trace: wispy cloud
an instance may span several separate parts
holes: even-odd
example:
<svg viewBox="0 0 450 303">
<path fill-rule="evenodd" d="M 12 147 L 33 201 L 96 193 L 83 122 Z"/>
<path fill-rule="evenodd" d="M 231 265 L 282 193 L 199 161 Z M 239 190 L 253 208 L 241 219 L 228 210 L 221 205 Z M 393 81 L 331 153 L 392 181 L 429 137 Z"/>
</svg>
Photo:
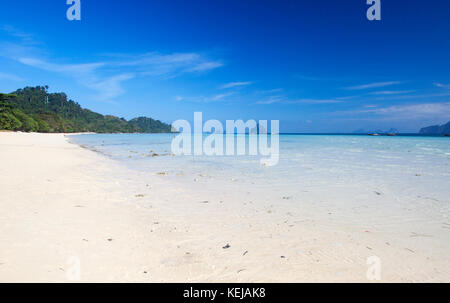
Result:
<svg viewBox="0 0 450 303">
<path fill-rule="evenodd" d="M 98 99 L 102 101 L 108 101 L 113 99 L 118 96 L 122 95 L 125 92 L 121 85 L 122 82 L 134 78 L 134 74 L 121 74 L 118 75 L 92 82 L 86 82 L 85 84 L 86 86 L 98 91 L 99 93 L 97 96 Z"/>
<path fill-rule="evenodd" d="M 283 96 L 271 96 L 265 99 L 261 100 L 255 102 L 255 104 L 262 105 L 268 105 L 276 103 L 280 103 L 286 100 Z"/>
<path fill-rule="evenodd" d="M 52 72 L 60 73 L 77 79 L 77 81 L 87 87 L 98 91 L 100 93 L 95 97 L 103 102 L 121 95 L 126 92 L 121 85 L 122 82 L 138 77 L 159 77 L 172 78 L 187 73 L 204 72 L 222 65 L 220 63 L 210 62 L 204 58 L 196 54 L 171 54 L 165 55 L 153 53 L 149 53 L 132 59 L 128 56 L 123 56 L 106 59 L 100 62 L 72 64 L 51 62 L 46 60 L 32 57 L 15 57 L 14 59 L 22 64 Z M 222 96 L 216 96 L 217 100 Z"/>
<path fill-rule="evenodd" d="M 23 64 L 44 70 L 53 72 L 73 74 L 81 74 L 86 75 L 84 74 L 92 73 L 96 70 L 105 65 L 104 63 L 100 63 L 76 64 L 57 64 L 34 58 L 24 57 L 20 57 L 22 58 L 17 58 L 17 61 Z"/>
<path fill-rule="evenodd" d="M 144 75 L 157 76 L 167 76 L 171 77 L 178 76 L 185 73 L 196 73 L 209 71 L 223 66 L 223 62 L 211 60 L 197 53 L 181 53 L 163 54 L 155 52 L 133 55 L 123 54 L 114 54 L 108 56 L 112 59 L 106 63 L 113 67 L 128 67 L 140 72 Z"/>
<path fill-rule="evenodd" d="M 386 107 L 382 107 L 369 109 L 365 109 L 358 111 L 361 113 L 370 113 L 378 115 L 388 116 L 392 116 L 401 119 L 412 119 L 430 117 L 450 118 L 450 102 L 444 102 L 442 103 L 427 103 L 415 104 L 395 105 Z"/>
<path fill-rule="evenodd" d="M 210 97 L 208 97 L 204 99 L 206 102 L 213 101 L 219 101 L 224 99 L 230 96 L 236 94 L 233 92 L 229 92 L 231 93 L 219 94 L 215 95 Z"/>
<path fill-rule="evenodd" d="M 199 53 L 169 53 L 149 52 L 138 54 L 106 54 L 95 62 L 82 62 L 74 63 L 62 58 L 50 58 L 50 54 L 45 52 L 45 47 L 35 39 L 33 35 L 25 33 L 12 26 L 0 26 L 0 30 L 7 33 L 11 37 L 10 41 L 0 41 L 0 56 L 34 68 L 63 75 L 74 79 L 80 84 L 90 89 L 97 91 L 96 99 L 103 101 L 110 101 L 126 92 L 121 83 L 134 78 L 155 77 L 165 79 L 178 77 L 185 74 L 197 74 L 207 72 L 223 66 L 221 60 L 212 60 Z M 12 75 L 2 73 L 0 79 L 20 79 Z M 221 99 L 220 95 L 215 98 Z"/>
<path fill-rule="evenodd" d="M 386 100 L 409 100 L 426 99 L 439 98 L 446 97 L 450 96 L 450 92 L 442 92 L 440 93 L 419 94 L 413 94 L 397 95 L 385 96 L 387 95 L 375 97 L 374 96 L 373 100 L 381 101 Z"/>
<path fill-rule="evenodd" d="M 218 68 L 224 65 L 220 62 L 204 62 L 199 64 L 193 66 L 193 67 L 187 69 L 186 72 L 202 72 L 207 71 Z"/>
<path fill-rule="evenodd" d="M 4 26 L 0 26 L 0 30 L 7 33 L 10 36 L 16 38 L 22 42 L 24 43 L 31 44 L 38 44 L 33 35 L 24 32 L 11 25 L 2 25 Z"/>
<path fill-rule="evenodd" d="M 306 99 L 290 100 L 286 101 L 286 103 L 293 104 L 336 104 L 345 102 L 341 99 L 336 99 L 338 98 L 334 99 Z"/>
<path fill-rule="evenodd" d="M 281 88 L 275 88 L 277 89 L 261 90 L 257 91 L 254 93 L 261 94 L 271 94 L 281 92 L 285 89 Z"/>
<path fill-rule="evenodd" d="M 17 61 L 25 65 L 51 72 L 63 74 L 66 76 L 75 78 L 79 83 L 98 92 L 95 97 L 99 101 L 105 101 L 109 102 L 113 99 L 123 94 L 124 90 L 121 85 L 122 82 L 134 78 L 134 74 L 131 73 L 119 74 L 111 76 L 103 76 L 99 73 L 99 69 L 105 66 L 105 63 L 101 62 L 96 63 L 76 64 L 66 64 L 54 63 L 39 59 L 26 57 L 28 58 L 17 58 Z"/>
<path fill-rule="evenodd" d="M 49 56 L 44 55 L 33 47 L 19 44 L 8 43 L 0 45 L 0 50 L 6 49 L 10 51 L 0 52 L 2 56 L 28 66 L 39 69 L 64 75 L 73 78 L 82 85 L 90 89 L 97 91 L 96 99 L 100 101 L 109 101 L 125 93 L 122 83 L 133 78 L 144 77 L 174 78 L 184 74 L 205 72 L 219 67 L 223 65 L 220 61 L 212 61 L 198 54 L 192 53 L 176 53 L 172 54 L 150 53 L 135 56 L 123 55 L 105 56 L 102 61 L 87 63 L 66 63 L 61 60 L 52 60 L 44 59 Z M 13 79 L 18 80 L 20 79 L 4 73 L 0 75 L 0 79 Z"/>
<path fill-rule="evenodd" d="M 450 84 L 446 84 L 440 83 L 435 82 L 435 83 L 432 84 L 437 87 L 442 88 L 450 89 Z"/>
<path fill-rule="evenodd" d="M 383 87 L 390 86 L 403 83 L 400 81 L 391 81 L 387 82 L 378 82 L 360 85 L 355 86 L 347 87 L 344 89 L 351 90 L 362 90 L 374 88 L 378 88 Z"/>
<path fill-rule="evenodd" d="M 346 98 L 346 97 L 342 98 L 320 99 L 307 98 L 299 99 L 289 99 L 282 96 L 272 96 L 268 98 L 263 100 L 258 101 L 254 104 L 266 105 L 275 104 L 273 103 L 288 104 L 334 104 L 343 103 Z"/>
<path fill-rule="evenodd" d="M 0 80 L 6 80 L 15 81 L 19 82 L 24 80 L 22 78 L 12 74 L 0 72 Z"/>
<path fill-rule="evenodd" d="M 403 90 L 401 91 L 379 91 L 369 93 L 372 95 L 394 95 L 407 94 L 415 92 L 414 90 Z"/>
<path fill-rule="evenodd" d="M 220 87 L 222 89 L 226 89 L 238 87 L 247 86 L 252 84 L 252 82 L 248 81 L 244 82 L 232 82 L 225 84 Z"/>
<path fill-rule="evenodd" d="M 230 93 L 214 94 L 216 95 L 206 96 L 176 96 L 175 99 L 177 101 L 183 101 L 201 103 L 217 102 L 221 101 L 225 101 L 229 97 L 236 94 L 236 92 L 228 92 Z"/>
</svg>

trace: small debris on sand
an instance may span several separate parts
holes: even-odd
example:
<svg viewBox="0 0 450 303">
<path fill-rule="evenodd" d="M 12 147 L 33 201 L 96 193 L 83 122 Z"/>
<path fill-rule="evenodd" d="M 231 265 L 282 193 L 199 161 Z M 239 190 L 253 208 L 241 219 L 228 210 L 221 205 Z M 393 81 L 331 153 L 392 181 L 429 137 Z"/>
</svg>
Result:
<svg viewBox="0 0 450 303">
<path fill-rule="evenodd" d="M 110 242 L 114 240 L 112 238 L 108 238 L 110 239 L 108 239 L 106 240 Z"/>
<path fill-rule="evenodd" d="M 286 196 L 281 199 L 285 200 L 289 200 L 293 198 L 289 196 L 288 196 Z"/>
<path fill-rule="evenodd" d="M 168 174 L 168 172 L 160 172 L 158 173 L 157 174 L 157 175 L 162 176 L 167 176 Z"/>
<path fill-rule="evenodd" d="M 377 195 L 381 195 L 381 193 L 376 191 L 373 192 Z"/>
<path fill-rule="evenodd" d="M 281 256 L 280 258 L 285 259 L 286 257 L 285 256 Z"/>
<path fill-rule="evenodd" d="M 223 249 L 227 249 L 231 247 L 228 243 L 227 245 L 224 246 Z"/>
<path fill-rule="evenodd" d="M 210 202 L 208 201 L 203 201 L 199 203 L 207 204 Z"/>
<path fill-rule="evenodd" d="M 134 196 L 137 198 L 142 198 L 146 196 L 143 194 L 138 194 Z"/>
<path fill-rule="evenodd" d="M 236 272 L 239 273 L 243 271 L 245 271 L 245 269 L 241 269 Z"/>
<path fill-rule="evenodd" d="M 243 254 L 244 257 L 248 252 L 249 251 L 245 251 Z"/>
</svg>

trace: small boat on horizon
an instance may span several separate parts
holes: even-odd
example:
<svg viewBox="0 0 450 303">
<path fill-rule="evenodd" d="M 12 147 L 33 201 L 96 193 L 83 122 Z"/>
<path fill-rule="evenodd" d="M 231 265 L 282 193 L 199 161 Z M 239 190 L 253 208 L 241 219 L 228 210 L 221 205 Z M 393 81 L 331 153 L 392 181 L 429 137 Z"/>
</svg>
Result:
<svg viewBox="0 0 450 303">
<path fill-rule="evenodd" d="M 381 136 L 381 135 L 377 133 L 372 133 L 374 134 L 367 134 L 370 136 Z"/>
<path fill-rule="evenodd" d="M 450 134 L 446 134 L 443 136 L 447 137 L 450 137 Z"/>
</svg>

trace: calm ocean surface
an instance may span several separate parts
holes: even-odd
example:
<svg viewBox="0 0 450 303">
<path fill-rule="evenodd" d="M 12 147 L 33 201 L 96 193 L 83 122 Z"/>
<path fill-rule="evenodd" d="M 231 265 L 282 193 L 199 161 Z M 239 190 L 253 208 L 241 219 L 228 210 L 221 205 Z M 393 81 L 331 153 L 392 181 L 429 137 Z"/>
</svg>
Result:
<svg viewBox="0 0 450 303">
<path fill-rule="evenodd" d="M 298 177 L 326 179 L 336 175 L 342 178 L 361 178 L 382 176 L 386 182 L 397 182 L 400 175 L 409 174 L 414 176 L 424 174 L 438 178 L 450 177 L 450 138 L 442 137 L 403 136 L 390 137 L 384 136 L 376 137 L 356 135 L 279 135 L 279 164 L 272 167 L 263 167 L 260 163 L 260 158 L 268 158 L 264 156 L 171 156 L 171 144 L 174 134 L 94 134 L 70 136 L 72 142 L 82 145 L 119 161 L 130 168 L 143 171 L 175 173 L 181 171 L 195 175 L 205 173 L 225 178 L 238 176 L 242 179 L 270 178 L 275 182 L 296 182 Z M 160 156 L 152 157 L 155 153 Z"/>
</svg>

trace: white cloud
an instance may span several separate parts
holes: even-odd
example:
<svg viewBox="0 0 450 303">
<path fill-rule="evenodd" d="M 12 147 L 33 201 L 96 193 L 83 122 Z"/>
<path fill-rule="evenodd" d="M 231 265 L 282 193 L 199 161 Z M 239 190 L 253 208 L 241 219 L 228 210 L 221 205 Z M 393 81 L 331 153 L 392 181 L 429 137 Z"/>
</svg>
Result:
<svg viewBox="0 0 450 303">
<path fill-rule="evenodd" d="M 373 100 L 390 100 L 388 101 L 397 100 L 403 100 L 422 99 L 441 98 L 450 96 L 450 92 L 441 92 L 443 93 L 425 94 L 418 94 L 414 95 L 414 94 L 401 95 L 381 96 L 373 98 Z"/>
<path fill-rule="evenodd" d="M 223 66 L 222 62 L 209 60 L 200 54 L 192 53 L 183 53 L 163 54 L 155 52 L 151 52 L 132 56 L 123 54 L 119 54 L 109 55 L 114 59 L 107 64 L 109 65 L 119 67 L 130 67 L 144 75 L 158 76 L 162 76 L 162 75 L 171 77 L 186 73 L 205 72 Z"/>
<path fill-rule="evenodd" d="M 322 99 L 314 99 L 310 98 L 298 99 L 288 99 L 281 96 L 272 96 L 267 99 L 256 102 L 255 104 L 266 105 L 277 103 L 286 104 L 334 104 L 343 103 L 345 98 L 346 99 L 348 98 L 346 97 L 342 98 Z"/>
<path fill-rule="evenodd" d="M 9 58 L 28 66 L 51 72 L 59 73 L 75 79 L 81 84 L 98 92 L 97 99 L 101 101 L 110 101 L 126 92 L 121 85 L 122 82 L 138 77 L 175 77 L 185 73 L 203 72 L 221 66 L 221 63 L 217 62 L 209 61 L 197 54 L 190 53 L 182 54 L 171 54 L 165 55 L 153 53 L 150 53 L 132 58 L 129 56 L 116 56 L 114 60 L 106 60 L 102 62 L 72 64 L 51 62 L 40 58 L 28 56 L 10 56 Z M 217 101 L 224 97 L 216 96 Z"/>
<path fill-rule="evenodd" d="M 220 62 L 202 62 L 204 63 L 200 63 L 188 69 L 186 69 L 186 72 L 202 72 L 218 68 L 219 67 L 223 66 L 224 65 Z"/>
<path fill-rule="evenodd" d="M 114 98 L 123 94 L 125 90 L 121 86 L 121 82 L 134 78 L 134 74 L 122 74 L 90 83 L 88 82 L 85 83 L 86 86 L 96 90 L 100 93 L 97 96 L 97 98 L 102 101 L 108 101 Z"/>
<path fill-rule="evenodd" d="M 22 78 L 12 74 L 0 72 L 0 80 L 6 80 L 15 81 L 19 82 L 24 80 Z"/>
<path fill-rule="evenodd" d="M 416 91 L 412 90 L 404 90 L 402 91 L 378 91 L 370 93 L 372 95 L 391 95 L 406 94 L 411 93 Z"/>
<path fill-rule="evenodd" d="M 290 100 L 285 103 L 296 104 L 332 104 L 343 103 L 344 101 L 340 99 L 336 98 L 334 99 L 306 99 Z"/>
<path fill-rule="evenodd" d="M 209 97 L 205 98 L 204 99 L 205 102 L 215 101 L 219 101 L 228 97 L 235 94 L 234 92 L 229 92 L 231 93 L 219 94 Z"/>
<path fill-rule="evenodd" d="M 208 96 L 176 96 L 175 99 L 177 101 L 182 101 L 193 102 L 202 103 L 215 102 L 224 101 L 228 97 L 236 94 L 236 92 L 231 92 L 227 93 L 219 94 Z"/>
<path fill-rule="evenodd" d="M 391 81 L 389 82 L 379 82 L 366 84 L 362 85 L 347 87 L 344 89 L 351 90 L 361 90 L 375 88 L 384 87 L 399 84 L 403 83 L 399 81 Z"/>
<path fill-rule="evenodd" d="M 435 85 L 437 87 L 442 88 L 446 88 L 446 89 L 450 88 L 450 84 L 444 84 L 435 82 L 435 83 L 432 84 Z"/>
<path fill-rule="evenodd" d="M 139 77 L 156 77 L 173 78 L 185 74 L 206 72 L 223 66 L 223 62 L 208 59 L 203 55 L 196 53 L 172 53 L 166 54 L 155 52 L 151 52 L 139 54 L 111 54 L 103 56 L 103 60 L 97 62 L 83 63 L 65 63 L 61 58 L 49 60 L 50 54 L 46 53 L 43 47 L 37 48 L 40 43 L 35 40 L 33 36 L 10 26 L 0 26 L 0 31 L 6 32 L 16 42 L 0 41 L 0 56 L 39 69 L 64 75 L 72 78 L 84 86 L 98 92 L 97 99 L 108 102 L 126 92 L 121 86 L 122 82 Z M 10 79 L 19 80 L 20 78 L 1 72 L 0 79 Z M 222 97 L 216 96 L 217 100 Z"/>
<path fill-rule="evenodd" d="M 253 83 L 248 81 L 246 82 L 232 82 L 225 84 L 220 87 L 222 89 L 226 89 L 238 87 L 251 85 Z"/>
<path fill-rule="evenodd" d="M 33 44 L 37 44 L 33 35 L 23 32 L 13 26 L 9 25 L 2 25 L 4 26 L 0 26 L 0 30 L 5 32 L 12 37 L 16 38 L 22 42 L 22 43 Z"/>
<path fill-rule="evenodd" d="M 83 74 L 83 75 L 91 73 L 105 65 L 104 63 L 77 64 L 57 64 L 44 61 L 39 59 L 31 58 L 19 58 L 16 60 L 23 64 L 37 68 L 49 71 L 62 73 L 73 74 Z"/>
<path fill-rule="evenodd" d="M 429 116 L 435 117 L 450 118 L 450 102 L 445 102 L 441 103 L 429 103 L 415 104 L 397 105 L 364 110 L 359 112 L 365 113 L 372 113 L 378 115 L 388 115 L 403 119 L 408 118 L 412 119 L 414 118 L 431 117 Z"/>
<path fill-rule="evenodd" d="M 281 96 L 271 96 L 266 99 L 258 101 L 254 104 L 264 105 L 268 105 L 276 103 L 280 103 L 286 100 L 285 99 L 285 98 Z"/>
<path fill-rule="evenodd" d="M 69 77 L 75 78 L 77 82 L 85 86 L 98 92 L 95 98 L 100 101 L 109 101 L 123 94 L 124 90 L 121 86 L 121 82 L 131 79 L 135 76 L 130 73 L 116 75 L 108 77 L 101 76 L 99 70 L 106 65 L 102 62 L 95 63 L 77 64 L 62 64 L 49 62 L 40 59 L 25 57 L 27 58 L 18 58 L 17 61 L 23 64 L 47 71 L 63 74 Z"/>
</svg>

